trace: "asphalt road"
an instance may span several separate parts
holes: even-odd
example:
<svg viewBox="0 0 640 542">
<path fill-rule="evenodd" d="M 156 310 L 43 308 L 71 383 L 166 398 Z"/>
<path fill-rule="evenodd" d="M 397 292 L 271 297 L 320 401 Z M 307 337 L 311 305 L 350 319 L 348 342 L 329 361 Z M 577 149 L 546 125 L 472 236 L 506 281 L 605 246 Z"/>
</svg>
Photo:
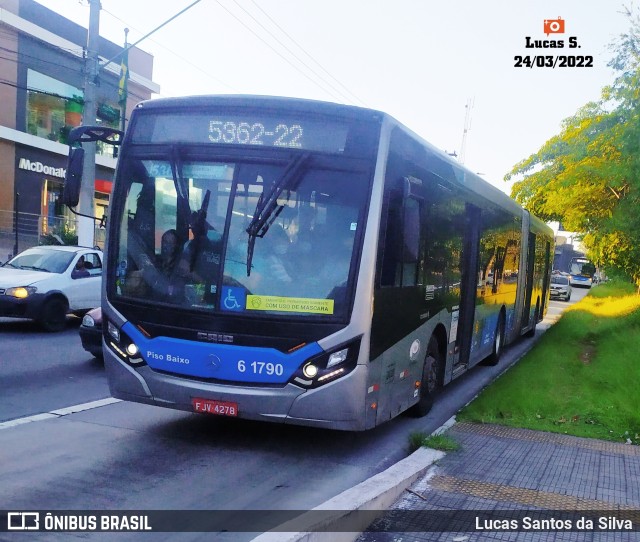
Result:
<svg viewBox="0 0 640 542">
<path fill-rule="evenodd" d="M 110 397 L 102 363 L 83 350 L 78 337 L 78 320 L 69 320 L 66 330 L 58 334 L 45 334 L 33 323 L 0 319 L 0 423 L 0 481 L 0 509 L 135 510 L 228 510 L 231 517 L 243 510 L 284 509 L 303 510 L 313 507 L 381 471 L 407 455 L 408 434 L 418 431 L 430 433 L 444 423 L 534 343 L 535 339 L 521 340 L 507 349 L 498 367 L 477 367 L 447 387 L 428 416 L 418 419 L 401 416 L 367 433 L 339 432 L 203 416 L 132 403 L 116 402 L 74 413 L 34 422 L 32 416 Z M 145 537 L 155 540 L 250 540 L 256 533 L 154 533 Z M 46 540 L 136 540 L 140 534 L 46 534 Z M 538 337 L 568 304 L 552 300 L 546 320 L 538 326 Z M 586 291 L 575 290 L 572 303 L 584 296 Z"/>
</svg>

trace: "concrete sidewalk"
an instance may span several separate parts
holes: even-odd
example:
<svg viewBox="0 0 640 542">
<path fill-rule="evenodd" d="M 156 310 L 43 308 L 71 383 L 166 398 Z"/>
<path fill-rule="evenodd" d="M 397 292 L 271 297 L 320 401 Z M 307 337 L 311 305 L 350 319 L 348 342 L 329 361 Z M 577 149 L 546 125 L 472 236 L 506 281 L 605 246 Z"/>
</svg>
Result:
<svg viewBox="0 0 640 542">
<path fill-rule="evenodd" d="M 459 423 L 447 433 L 462 445 L 459 451 L 449 453 L 435 465 L 379 519 L 357 538 L 358 542 L 401 542 L 435 541 L 466 542 L 492 540 L 527 541 L 559 540 L 564 541 L 640 541 L 640 447 L 542 432 L 496 426 Z"/>
<path fill-rule="evenodd" d="M 256 538 L 256 542 L 420 542 L 428 541 L 465 542 L 503 540 L 523 542 L 554 541 L 597 542 L 640 541 L 640 447 L 571 436 L 491 425 L 458 423 L 446 433 L 460 444 L 460 449 L 446 455 L 422 448 L 396 465 L 294 520 Z"/>
</svg>

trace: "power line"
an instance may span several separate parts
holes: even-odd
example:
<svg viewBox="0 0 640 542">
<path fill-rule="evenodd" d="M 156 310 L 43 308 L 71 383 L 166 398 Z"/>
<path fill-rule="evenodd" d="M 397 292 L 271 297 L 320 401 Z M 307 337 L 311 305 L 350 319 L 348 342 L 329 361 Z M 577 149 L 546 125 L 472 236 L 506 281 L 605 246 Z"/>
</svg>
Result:
<svg viewBox="0 0 640 542">
<path fill-rule="evenodd" d="M 125 52 L 139 44 L 142 41 L 169 23 L 188 10 L 201 1 L 202 0 L 195 0 L 193 3 L 183 9 L 179 12 L 145 35 L 137 41 L 129 45 L 122 51 L 112 58 L 103 62 L 102 67 L 108 64 L 125 53 Z"/>
<path fill-rule="evenodd" d="M 17 58 L 12 58 L 2 57 L 2 59 L 11 62 L 19 63 L 25 59 L 36 61 L 41 64 L 54 66 L 57 68 L 61 68 L 73 72 L 77 72 L 77 67 L 67 66 L 61 65 L 60 63 L 52 61 L 48 61 L 41 58 L 16 51 L 6 48 L 0 46 L 0 51 L 11 54 L 15 54 Z"/>
<path fill-rule="evenodd" d="M 45 45 L 51 48 L 63 51 L 77 56 L 78 47 L 84 49 L 84 47 L 80 44 L 76 44 L 77 48 L 67 48 L 45 42 Z M 0 35 L 4 37 L 4 41 L 10 41 L 17 44 L 18 40 L 15 32 L 21 32 L 19 31 L 14 31 L 0 30 Z M 26 38 L 36 41 L 38 40 L 32 36 L 25 34 Z"/>
<path fill-rule="evenodd" d="M 317 81 L 313 79 L 287 58 L 273 47 L 273 46 L 259 35 L 236 15 L 220 2 L 220 0 L 215 0 L 221 7 L 254 35 L 281 58 L 312 83 L 324 92 L 330 94 L 335 99 L 339 99 L 336 95 L 320 85 Z"/>
<path fill-rule="evenodd" d="M 177 53 L 164 45 L 157 40 L 151 38 L 150 41 L 167 51 L 182 61 L 188 64 L 216 82 L 226 87 L 235 92 L 240 92 L 239 89 L 235 88 L 231 85 L 213 75 L 191 61 L 187 58 Z M 142 33 L 142 31 L 114 14 L 103 8 L 103 11 L 129 28 L 131 28 L 137 32 Z"/>
<path fill-rule="evenodd" d="M 342 82 L 335 77 L 319 62 L 283 28 L 261 7 L 253 0 L 251 0 L 254 6 L 264 14 L 269 20 L 275 26 L 309 58 L 326 74 L 340 86 L 357 101 L 366 107 L 366 103 L 355 94 L 348 89 Z"/>
<path fill-rule="evenodd" d="M 353 97 L 348 96 L 319 73 L 298 55 L 252 14 L 248 11 L 235 0 L 234 1 L 237 6 L 295 59 L 327 86 L 324 87 L 293 63 L 253 30 L 248 24 L 217 0 L 218 4 L 250 32 L 290 65 L 320 89 L 328 93 L 335 99 L 343 99 L 349 102 L 357 101 L 363 104 L 365 103 L 348 89 L 317 61 L 272 18 L 263 9 L 256 5 L 261 12 L 293 43 L 325 73 Z M 183 56 L 156 40 L 151 39 L 152 42 L 158 45 L 185 63 L 193 67 L 216 82 L 236 92 L 240 92 L 240 90 L 220 79 Z M 103 11 L 127 27 L 132 28 L 138 32 L 141 31 L 103 7 Z M 332 93 L 327 87 L 332 88 Z"/>
<path fill-rule="evenodd" d="M 236 5 L 243 11 L 265 31 L 279 44 L 299 62 L 304 66 L 324 83 L 348 101 L 352 101 L 352 99 L 348 97 L 339 89 L 327 80 L 312 67 L 310 66 L 285 44 L 277 36 L 241 5 L 237 0 L 233 0 Z M 267 16 L 276 26 L 284 34 L 310 58 L 314 60 L 310 55 L 285 32 L 267 15 Z M 264 10 L 260 10 L 265 14 Z"/>
<path fill-rule="evenodd" d="M 0 47 L 0 51 L 4 51 L 10 53 L 16 53 L 19 57 L 37 60 L 44 64 L 54 65 L 57 68 L 62 68 L 71 72 L 77 72 L 77 68 L 70 66 L 64 66 L 54 62 L 42 60 L 42 59 L 14 51 L 6 48 Z M 8 85 L 21 90 L 33 91 L 69 99 L 70 98 L 45 91 L 43 91 L 33 88 L 10 83 L 9 81 L 4 80 L 0 80 L 3 84 Z M 20 58 L 17 59 L 0 56 L 0 60 L 11 62 L 18 64 L 22 61 Z M 141 100 L 146 99 L 146 97 L 131 91 L 128 93 L 135 98 Z"/>
</svg>

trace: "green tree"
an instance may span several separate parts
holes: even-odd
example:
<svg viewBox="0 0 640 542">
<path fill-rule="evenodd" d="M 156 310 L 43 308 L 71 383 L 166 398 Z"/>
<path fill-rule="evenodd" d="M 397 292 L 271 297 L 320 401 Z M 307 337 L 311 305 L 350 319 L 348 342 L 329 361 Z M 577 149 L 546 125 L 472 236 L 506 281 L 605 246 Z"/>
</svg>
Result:
<svg viewBox="0 0 640 542">
<path fill-rule="evenodd" d="M 560 133 L 549 140 L 534 154 L 517 164 L 505 179 L 519 178 L 512 188 L 512 196 L 535 214 L 546 220 L 561 220 L 567 229 L 584 233 L 583 241 L 591 258 L 599 265 L 617 269 L 629 276 L 640 286 L 640 133 L 640 18 L 627 9 L 632 28 L 612 44 L 614 55 L 609 65 L 616 69 L 617 76 L 613 84 L 604 88 L 599 101 L 586 104 L 573 116 L 563 121 Z"/>
</svg>

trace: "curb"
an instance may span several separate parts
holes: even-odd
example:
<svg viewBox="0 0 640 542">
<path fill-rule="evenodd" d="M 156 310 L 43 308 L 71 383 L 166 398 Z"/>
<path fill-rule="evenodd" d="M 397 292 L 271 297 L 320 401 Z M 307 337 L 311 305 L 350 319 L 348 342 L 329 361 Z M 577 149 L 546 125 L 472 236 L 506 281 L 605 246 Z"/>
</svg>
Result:
<svg viewBox="0 0 640 542">
<path fill-rule="evenodd" d="M 443 452 L 427 448 L 420 448 L 412 454 L 380 473 L 330 499 L 312 510 L 298 517 L 254 538 L 251 542 L 353 542 L 371 523 L 375 518 L 383 515 L 393 504 L 401 494 L 423 475 L 434 462 L 445 456 Z M 340 532 L 345 529 L 331 530 L 337 525 L 349 520 L 349 532 Z M 358 517 L 355 511 L 366 510 L 372 512 Z M 319 514 L 318 511 L 326 511 L 326 514 Z"/>
</svg>

